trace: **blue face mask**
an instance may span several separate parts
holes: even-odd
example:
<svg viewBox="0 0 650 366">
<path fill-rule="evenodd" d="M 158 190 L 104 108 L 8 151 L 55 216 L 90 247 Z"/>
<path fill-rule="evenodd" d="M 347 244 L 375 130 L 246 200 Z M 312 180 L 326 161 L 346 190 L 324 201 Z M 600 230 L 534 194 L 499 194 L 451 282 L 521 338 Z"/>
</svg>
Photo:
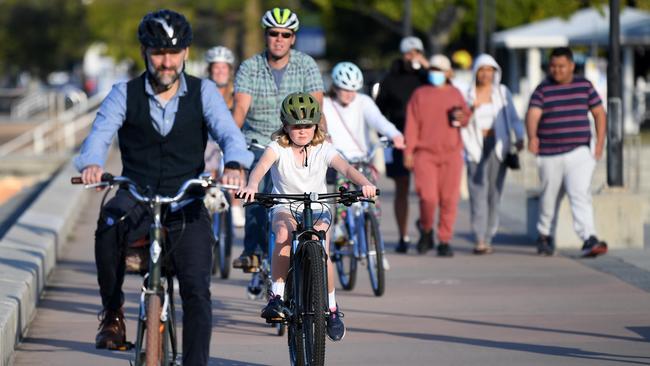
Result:
<svg viewBox="0 0 650 366">
<path fill-rule="evenodd" d="M 428 80 L 432 85 L 436 86 L 440 86 L 444 84 L 446 80 L 446 78 L 444 72 L 440 71 L 429 71 L 428 76 Z"/>
</svg>

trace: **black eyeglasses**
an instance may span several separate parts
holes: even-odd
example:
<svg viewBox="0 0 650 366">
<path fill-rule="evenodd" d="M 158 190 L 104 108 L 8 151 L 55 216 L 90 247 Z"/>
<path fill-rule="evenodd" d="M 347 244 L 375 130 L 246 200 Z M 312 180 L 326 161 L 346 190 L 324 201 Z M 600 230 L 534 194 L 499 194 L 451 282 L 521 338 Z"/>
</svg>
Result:
<svg viewBox="0 0 650 366">
<path fill-rule="evenodd" d="M 279 36 L 280 36 L 283 38 L 288 39 L 292 37 L 293 35 L 293 33 L 289 32 L 280 32 L 271 30 L 267 32 L 269 36 L 275 38 Z"/>
</svg>

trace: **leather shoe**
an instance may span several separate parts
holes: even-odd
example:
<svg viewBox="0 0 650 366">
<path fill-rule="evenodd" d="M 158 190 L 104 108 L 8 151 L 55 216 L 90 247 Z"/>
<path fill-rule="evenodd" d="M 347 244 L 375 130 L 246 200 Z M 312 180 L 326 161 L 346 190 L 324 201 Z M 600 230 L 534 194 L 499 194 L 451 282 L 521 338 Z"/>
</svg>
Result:
<svg viewBox="0 0 650 366">
<path fill-rule="evenodd" d="M 105 309 L 99 314 L 100 323 L 96 337 L 95 344 L 97 349 L 102 349 L 121 350 L 126 344 L 126 333 L 123 310 L 122 309 L 116 310 L 118 311 Z"/>
</svg>

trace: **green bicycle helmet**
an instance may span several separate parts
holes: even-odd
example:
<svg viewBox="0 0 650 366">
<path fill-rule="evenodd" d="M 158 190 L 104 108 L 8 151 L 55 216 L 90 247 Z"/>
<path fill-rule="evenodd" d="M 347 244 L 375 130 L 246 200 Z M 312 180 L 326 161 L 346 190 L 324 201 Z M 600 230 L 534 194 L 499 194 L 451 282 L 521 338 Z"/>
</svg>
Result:
<svg viewBox="0 0 650 366">
<path fill-rule="evenodd" d="M 320 122 L 321 116 L 320 106 L 316 99 L 311 94 L 302 92 L 297 92 L 288 95 L 282 102 L 281 113 L 281 121 L 286 125 L 316 125 Z"/>
<path fill-rule="evenodd" d="M 288 29 L 294 32 L 297 32 L 299 27 L 299 21 L 297 15 L 289 9 L 285 8 L 282 9 L 277 7 L 270 10 L 266 11 L 261 21 L 263 28 L 267 29 L 270 28 L 283 28 Z"/>
</svg>

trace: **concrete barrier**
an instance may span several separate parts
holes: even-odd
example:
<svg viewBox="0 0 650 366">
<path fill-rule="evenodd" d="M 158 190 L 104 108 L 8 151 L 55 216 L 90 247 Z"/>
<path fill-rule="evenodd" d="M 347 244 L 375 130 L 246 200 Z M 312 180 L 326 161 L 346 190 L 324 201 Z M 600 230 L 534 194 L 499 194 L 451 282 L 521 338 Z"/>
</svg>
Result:
<svg viewBox="0 0 650 366">
<path fill-rule="evenodd" d="M 70 184 L 70 177 L 77 174 L 71 163 L 67 162 L 59 171 L 39 196 L 17 221 L 0 241 L 0 366 L 8 366 L 15 347 L 22 337 L 35 313 L 36 306 L 41 293 L 46 285 L 47 279 L 63 249 L 62 244 L 71 231 L 78 217 L 78 208 L 84 204 L 88 194 L 83 188 Z"/>
</svg>

